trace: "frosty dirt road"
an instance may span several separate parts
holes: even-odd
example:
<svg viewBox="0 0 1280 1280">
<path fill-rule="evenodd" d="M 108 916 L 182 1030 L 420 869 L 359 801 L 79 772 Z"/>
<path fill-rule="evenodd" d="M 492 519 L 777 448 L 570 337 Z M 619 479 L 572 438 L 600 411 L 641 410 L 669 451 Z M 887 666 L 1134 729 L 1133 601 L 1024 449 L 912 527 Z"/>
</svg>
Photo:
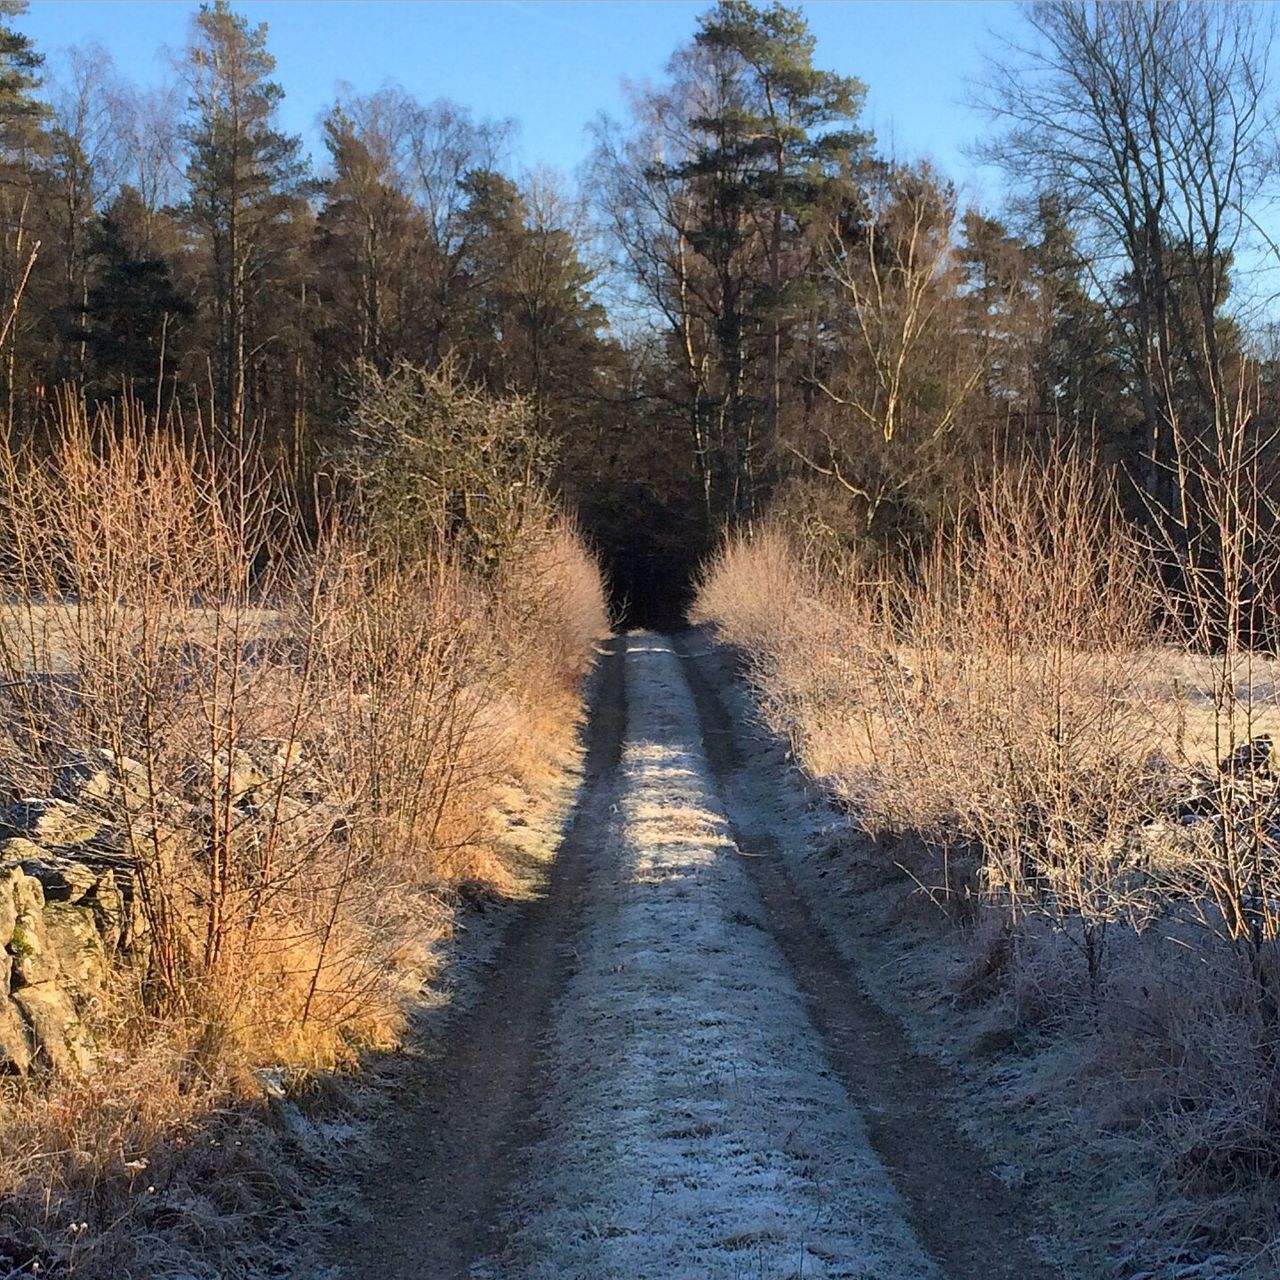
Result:
<svg viewBox="0 0 1280 1280">
<path fill-rule="evenodd" d="M 344 1239 L 345 1275 L 409 1280 L 658 1280 L 807 1277 L 949 1280 L 1048 1276 L 1027 1239 L 1018 1204 L 959 1135 L 938 1102 L 940 1067 L 913 1054 L 893 1019 L 872 1003 L 827 939 L 786 869 L 788 842 L 804 837 L 781 794 L 794 783 L 752 752 L 750 727 L 736 723 L 718 688 L 724 664 L 710 661 L 705 636 L 634 633 L 611 641 L 598 682 L 582 793 L 543 897 L 517 917 L 479 1001 L 458 1020 L 398 1111 L 387 1164 L 372 1181 L 363 1219 Z"/>
</svg>

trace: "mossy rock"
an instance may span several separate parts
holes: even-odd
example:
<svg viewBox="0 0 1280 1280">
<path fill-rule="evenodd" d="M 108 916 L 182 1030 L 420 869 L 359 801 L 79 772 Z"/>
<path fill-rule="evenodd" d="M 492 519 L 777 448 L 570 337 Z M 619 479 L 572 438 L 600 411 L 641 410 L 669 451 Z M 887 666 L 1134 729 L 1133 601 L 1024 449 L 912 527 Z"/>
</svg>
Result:
<svg viewBox="0 0 1280 1280">
<path fill-rule="evenodd" d="M 33 1065 L 45 1066 L 62 1074 L 86 1069 L 91 1059 L 93 1044 L 86 1028 L 79 1018 L 69 995 L 53 982 L 19 989 L 13 996 L 13 1002 L 20 1008 L 29 1028 L 34 1049 Z"/>
<path fill-rule="evenodd" d="M 26 1074 L 32 1064 L 33 1046 L 29 1026 L 17 1005 L 6 997 L 0 996 L 0 1074 Z"/>
<path fill-rule="evenodd" d="M 19 909 L 16 900 L 16 882 L 26 877 L 18 866 L 0 863 L 0 948 L 8 947 L 16 922 Z"/>
<path fill-rule="evenodd" d="M 101 987 L 105 982 L 107 974 L 106 952 L 93 910 L 89 907 L 51 903 L 46 905 L 44 919 L 47 948 L 64 977 L 84 990 Z"/>
<path fill-rule="evenodd" d="M 13 986 L 15 990 L 55 979 L 60 971 L 57 957 L 49 949 L 46 935 L 44 914 L 45 908 L 43 893 L 39 882 L 30 877 L 24 877 L 22 881 L 16 882 L 16 898 L 19 909 L 8 949 L 13 958 Z"/>
</svg>

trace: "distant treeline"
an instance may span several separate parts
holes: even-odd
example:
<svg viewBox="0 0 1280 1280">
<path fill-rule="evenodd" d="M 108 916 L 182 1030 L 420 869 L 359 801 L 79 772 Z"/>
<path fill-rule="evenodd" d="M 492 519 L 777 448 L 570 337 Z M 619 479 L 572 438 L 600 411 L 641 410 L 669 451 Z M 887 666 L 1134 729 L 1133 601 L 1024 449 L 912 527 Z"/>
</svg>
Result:
<svg viewBox="0 0 1280 1280">
<path fill-rule="evenodd" d="M 424 104 L 398 89 L 343 94 L 325 116 L 322 163 L 280 127 L 268 36 L 220 0 L 193 15 L 190 40 L 169 87 L 144 93 L 125 84 L 98 51 L 73 52 L 56 78 L 15 24 L 22 6 L 0 2 L 0 302 L 21 299 L 0 360 L 0 389 L 12 430 L 38 432 L 45 406 L 68 384 L 92 402 L 127 393 L 169 415 L 253 428 L 307 474 L 348 441 L 362 384 L 405 366 L 452 369 L 481 392 L 524 398 L 546 475 L 579 511 L 625 591 L 656 607 L 724 527 L 778 508 L 831 548 L 916 544 L 965 516 L 995 464 L 1063 436 L 1087 441 L 1116 476 L 1134 518 L 1178 527 L 1183 545 L 1196 539 L 1199 474 L 1234 430 L 1265 468 L 1276 381 L 1264 314 L 1273 256 L 1260 215 L 1276 173 L 1274 103 L 1266 84 L 1271 15 L 1256 6 L 1052 1 L 1027 7 L 1023 47 L 997 50 L 982 97 L 994 121 L 986 156 L 1009 172 L 1011 196 L 999 219 L 965 205 L 953 184 L 927 164 L 883 156 L 860 121 L 864 83 L 815 66 L 815 44 L 800 10 L 725 0 L 704 15 L 658 85 L 633 91 L 626 121 L 600 120 L 581 199 L 550 177 L 512 173 L 506 127 L 443 101 Z"/>
</svg>

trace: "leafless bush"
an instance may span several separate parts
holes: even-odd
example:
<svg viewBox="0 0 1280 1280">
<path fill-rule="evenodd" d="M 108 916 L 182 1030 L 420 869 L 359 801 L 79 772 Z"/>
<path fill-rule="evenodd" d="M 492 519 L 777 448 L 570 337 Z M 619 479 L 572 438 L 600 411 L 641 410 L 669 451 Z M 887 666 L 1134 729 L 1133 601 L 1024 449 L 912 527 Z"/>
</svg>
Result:
<svg viewBox="0 0 1280 1280">
<path fill-rule="evenodd" d="M 1070 451 L 999 473 L 967 523 L 907 570 L 823 571 L 780 529 L 766 529 L 730 542 L 708 568 L 696 608 L 744 651 L 767 718 L 870 833 L 911 833 L 936 851 L 933 869 L 914 864 L 909 872 L 943 906 L 974 888 L 970 868 L 979 861 L 977 915 L 972 985 L 1003 990 L 1019 1013 L 1069 1029 L 1086 1017 L 1101 1057 L 1133 1085 L 1117 1092 L 1165 1137 L 1166 1168 L 1183 1192 L 1216 1197 L 1217 1212 L 1254 1230 L 1269 1198 L 1258 1189 L 1280 1170 L 1280 1109 L 1277 1105 L 1277 832 L 1280 828 L 1277 701 L 1275 520 L 1265 478 L 1273 444 L 1258 431 L 1243 393 L 1221 416 L 1178 439 L 1180 507 L 1157 512 L 1162 536 L 1154 546 L 1121 519 L 1093 460 Z M 1078 957 L 1077 977 L 1063 968 L 1064 953 Z"/>
<path fill-rule="evenodd" d="M 1192 427 L 1171 409 L 1177 458 L 1176 505 L 1155 510 L 1159 538 L 1154 551 L 1163 568 L 1163 602 L 1187 650 L 1206 654 L 1195 689 L 1211 707 L 1214 756 L 1224 765 L 1206 779 L 1219 820 L 1202 869 L 1216 909 L 1211 924 L 1220 925 L 1249 966 L 1267 1019 L 1280 1019 L 1280 993 L 1275 986 L 1273 950 L 1280 930 L 1280 869 L 1277 865 L 1276 833 L 1280 828 L 1280 801 L 1270 737 L 1278 705 L 1274 661 L 1265 654 L 1280 636 L 1276 604 L 1280 587 L 1280 520 L 1268 474 L 1275 457 L 1276 435 L 1254 420 L 1260 383 L 1257 370 L 1245 363 L 1215 398 L 1213 424 Z"/>
<path fill-rule="evenodd" d="M 796 556 L 777 530 L 725 551 L 708 576 L 698 607 L 748 649 L 764 678 L 766 705 L 816 772 L 831 777 L 868 830 L 920 833 L 941 851 L 972 845 L 984 850 L 988 894 L 1004 904 L 1012 922 L 1027 913 L 1048 914 L 1075 937 L 1096 983 L 1107 924 L 1137 905 L 1119 886 L 1133 831 L 1146 814 L 1145 781 L 1152 749 L 1150 718 L 1134 693 L 1150 647 L 1151 611 L 1137 546 L 1120 521 L 1089 459 L 1062 450 L 1045 462 L 1010 467 L 995 477 L 964 532 L 942 540 L 910 575 L 827 582 L 795 566 Z"/>
<path fill-rule="evenodd" d="M 99 1022 L 97 1063 L 90 1077 L 6 1085 L 22 1105 L 4 1109 L 0 1196 L 10 1208 L 4 1239 L 26 1241 L 33 1258 L 75 1260 L 77 1275 L 121 1274 L 129 1250 L 159 1247 L 129 1231 L 148 1220 L 140 1161 L 166 1165 L 174 1189 L 189 1176 L 176 1147 L 227 1097 L 260 1094 L 250 1067 L 282 1062 L 294 1070 L 348 1065 L 361 1046 L 394 1038 L 458 884 L 479 880 L 501 891 L 507 876 L 492 808 L 495 791 L 571 745 L 590 645 L 608 626 L 599 574 L 570 527 L 530 517 L 521 549 L 480 573 L 440 529 L 427 530 L 415 556 L 391 557 L 363 519 L 325 514 L 317 538 L 251 441 L 160 430 L 132 405 L 91 418 L 73 401 L 64 402 L 47 454 L 22 446 L 0 452 L 4 521 L 0 560 L 0 674 L 4 695 L 0 755 L 9 800 L 51 794 L 68 762 L 90 755 L 103 772 L 91 803 L 132 875 L 141 923 L 132 965 L 121 965 L 116 1004 Z M 239 1205 L 209 1204 L 209 1230 L 236 1246 Z M 54 1249 L 35 1244 L 83 1220 L 90 1226 Z"/>
</svg>

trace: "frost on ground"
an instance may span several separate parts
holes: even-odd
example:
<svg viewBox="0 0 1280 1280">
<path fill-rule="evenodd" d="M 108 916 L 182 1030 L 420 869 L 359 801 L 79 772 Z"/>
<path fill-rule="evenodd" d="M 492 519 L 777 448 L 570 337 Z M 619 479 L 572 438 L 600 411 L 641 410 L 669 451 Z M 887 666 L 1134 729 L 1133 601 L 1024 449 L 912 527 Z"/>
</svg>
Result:
<svg viewBox="0 0 1280 1280">
<path fill-rule="evenodd" d="M 627 640 L 628 729 L 613 817 L 574 974 L 558 1007 L 548 1055 L 539 1140 L 528 1152 L 519 1203 L 510 1207 L 504 1249 L 473 1272 L 491 1280 L 679 1280 L 683 1278 L 867 1277 L 927 1280 L 940 1274 L 913 1237 L 898 1197 L 867 1143 L 860 1120 L 830 1070 L 781 955 L 760 922 L 760 910 L 702 752 L 696 708 L 677 659 L 665 639 L 636 634 Z"/>
</svg>

